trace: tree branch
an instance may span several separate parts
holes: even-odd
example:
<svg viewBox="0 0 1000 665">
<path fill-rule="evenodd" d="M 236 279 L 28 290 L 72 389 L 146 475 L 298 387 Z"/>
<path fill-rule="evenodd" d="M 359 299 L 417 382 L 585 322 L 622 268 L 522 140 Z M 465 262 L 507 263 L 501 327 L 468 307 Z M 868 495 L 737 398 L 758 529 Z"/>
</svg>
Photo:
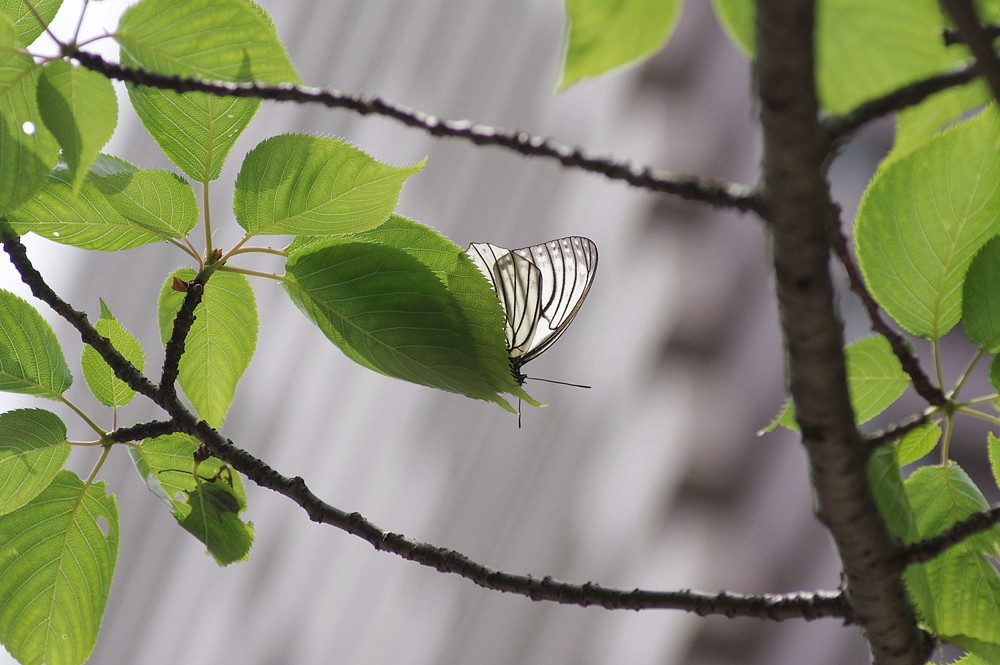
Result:
<svg viewBox="0 0 1000 665">
<path fill-rule="evenodd" d="M 787 358 L 790 390 L 808 459 L 816 497 L 817 515 L 830 531 L 843 563 L 847 598 L 868 639 L 877 665 L 916 665 L 924 663 L 932 645 L 920 630 L 900 576 L 902 569 L 894 558 L 899 546 L 887 528 L 871 492 L 866 473 L 868 453 L 855 424 L 847 387 L 842 324 L 837 314 L 830 270 L 830 231 L 835 213 L 823 172 L 829 140 L 820 125 L 813 64 L 815 55 L 815 3 L 807 0 L 760 0 L 756 1 L 757 60 L 756 73 L 763 131 L 763 203 L 772 235 L 779 310 Z"/>
<path fill-rule="evenodd" d="M 903 422 L 890 427 L 883 431 L 871 434 L 866 437 L 866 442 L 870 449 L 872 450 L 886 444 L 891 443 L 901 438 L 911 431 L 927 423 L 929 417 L 925 414 L 921 414 L 910 418 Z"/>
<path fill-rule="evenodd" d="M 852 111 L 842 115 L 829 117 L 823 120 L 822 127 L 830 145 L 836 145 L 844 140 L 852 133 L 873 120 L 921 103 L 933 94 L 968 83 L 974 79 L 977 73 L 973 63 L 959 70 L 939 74 L 912 83 L 892 91 L 884 96 L 865 102 Z"/>
<path fill-rule="evenodd" d="M 3 240 L 4 249 L 32 293 L 68 321 L 129 386 L 153 400 L 171 416 L 171 421 L 153 421 L 119 429 L 111 434 L 114 441 L 127 441 L 175 432 L 187 433 L 201 442 L 204 451 L 225 462 L 259 486 L 286 496 L 302 508 L 313 521 L 333 526 L 366 541 L 379 551 L 386 551 L 442 572 L 457 574 L 485 588 L 522 595 L 537 601 L 544 600 L 581 606 L 598 606 L 610 609 L 680 609 L 704 615 L 722 615 L 728 617 L 753 617 L 778 621 L 795 618 L 810 620 L 837 616 L 849 622 L 855 620 L 842 592 L 748 595 L 727 593 L 709 594 L 685 590 L 667 591 L 616 589 L 588 583 L 581 585 L 558 581 L 550 577 L 537 578 L 500 571 L 475 562 L 459 552 L 412 540 L 402 535 L 383 530 L 356 512 L 346 512 L 324 502 L 311 491 L 301 477 L 287 477 L 222 436 L 218 431 L 188 411 L 174 395 L 160 391 L 114 349 L 109 340 L 97 334 L 83 313 L 74 310 L 54 293 L 30 262 L 17 235 L 8 233 Z M 182 305 L 192 311 L 199 297 L 192 296 Z"/>
<path fill-rule="evenodd" d="M 934 537 L 915 543 L 906 546 L 898 552 L 899 560 L 905 565 L 929 561 L 955 545 L 977 534 L 994 527 L 1000 519 L 1000 507 L 995 507 L 987 511 L 976 513 L 960 521 L 955 523 L 943 532 Z"/>
<path fill-rule="evenodd" d="M 174 318 L 171 335 L 165 346 L 165 352 L 159 388 L 160 393 L 165 399 L 176 400 L 176 381 L 179 369 L 180 360 L 185 350 L 185 344 L 186 338 L 195 320 L 194 310 L 202 300 L 204 289 L 204 281 L 200 276 L 185 283 L 185 296 L 181 306 Z"/>
<path fill-rule="evenodd" d="M 947 398 L 941 389 L 933 384 L 925 373 L 907 341 L 882 318 L 879 306 L 867 288 L 860 272 L 850 253 L 846 236 L 842 230 L 838 207 L 833 206 L 832 242 L 833 250 L 847 273 L 850 290 L 857 295 L 866 311 L 873 331 L 881 335 L 888 341 L 893 352 L 899 361 L 903 370 L 910 378 L 916 392 L 933 406 L 942 406 L 947 403 Z"/>
<path fill-rule="evenodd" d="M 290 84 L 269 85 L 253 82 L 242 83 L 201 80 L 161 74 L 111 63 L 92 53 L 76 51 L 69 54 L 84 66 L 107 77 L 135 84 L 182 93 L 199 92 L 226 97 L 250 97 L 276 101 L 292 101 L 298 103 L 317 103 L 332 108 L 344 108 L 362 115 L 374 114 L 394 119 L 409 127 L 420 129 L 434 136 L 465 140 L 477 145 L 488 145 L 508 149 L 527 157 L 536 157 L 556 160 L 565 167 L 596 173 L 610 179 L 623 181 L 638 188 L 675 195 L 685 199 L 700 201 L 716 207 L 732 208 L 744 212 L 755 208 L 757 201 L 752 188 L 742 185 L 711 181 L 689 176 L 679 176 L 647 166 L 640 167 L 611 157 L 592 155 L 580 148 L 567 146 L 551 139 L 513 130 L 506 130 L 464 121 L 447 120 L 386 101 L 376 97 L 368 98 L 346 93 Z"/>
<path fill-rule="evenodd" d="M 985 80 L 990 88 L 995 99 L 1000 101 L 1000 63 L 992 46 L 992 39 L 980 22 L 973 4 L 972 0 L 940 0 L 941 5 L 953 20 L 964 42 L 975 57 L 975 69 Z"/>
</svg>

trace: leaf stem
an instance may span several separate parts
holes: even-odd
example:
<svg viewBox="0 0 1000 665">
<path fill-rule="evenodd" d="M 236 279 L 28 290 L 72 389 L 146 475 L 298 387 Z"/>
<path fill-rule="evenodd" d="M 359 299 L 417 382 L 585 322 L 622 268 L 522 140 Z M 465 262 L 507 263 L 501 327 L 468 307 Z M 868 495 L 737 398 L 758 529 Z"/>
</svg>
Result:
<svg viewBox="0 0 1000 665">
<path fill-rule="evenodd" d="M 78 407 L 62 394 L 58 394 L 58 399 L 72 410 L 92 429 L 101 437 L 105 437 L 108 433 L 99 426 Z"/>
<path fill-rule="evenodd" d="M 938 339 L 936 337 L 932 342 L 932 354 L 935 367 L 936 381 L 939 388 L 944 385 L 943 375 L 941 363 L 941 358 Z"/>
<path fill-rule="evenodd" d="M 198 261 L 200 266 L 203 264 L 204 260 L 186 237 L 183 242 L 173 238 L 168 238 L 168 242 L 169 242 L 190 255 Z"/>
<path fill-rule="evenodd" d="M 203 205 L 204 217 L 205 239 L 205 255 L 206 259 L 211 256 L 213 248 L 212 241 L 210 202 L 210 183 L 206 182 L 203 185 Z"/>
<path fill-rule="evenodd" d="M 241 239 L 230 251 L 226 253 L 219 259 L 219 263 L 223 263 L 232 256 L 243 251 L 248 251 L 241 249 L 244 244 L 250 240 L 254 236 L 248 232 Z"/>
<path fill-rule="evenodd" d="M 973 358 L 967 367 L 960 376 L 950 395 L 952 399 L 956 398 L 975 367 L 982 358 L 987 352 L 985 348 L 980 347 L 979 351 Z"/>
<path fill-rule="evenodd" d="M 84 483 L 84 491 L 92 484 L 97 474 L 102 467 L 110 452 L 112 445 L 111 441 L 106 441 L 104 447 L 100 456 L 89 475 Z"/>
<path fill-rule="evenodd" d="M 977 418 L 984 420 L 996 426 L 1000 426 L 1000 417 L 994 416 L 975 409 L 968 408 L 965 406 L 960 406 L 955 411 Z"/>
<path fill-rule="evenodd" d="M 237 254 L 252 253 L 252 252 L 273 254 L 274 255 L 284 257 L 288 257 L 289 253 L 283 250 L 266 247 L 249 247 L 245 248 L 234 248 L 225 256 L 230 257 Z"/>
<path fill-rule="evenodd" d="M 244 275 L 260 277 L 274 280 L 283 283 L 287 283 L 289 280 L 283 276 L 272 273 L 268 273 L 234 266 L 222 265 L 218 269 L 222 271 L 242 274 Z"/>
<path fill-rule="evenodd" d="M 948 461 L 950 453 L 950 444 L 954 428 L 954 413 L 946 413 L 944 420 L 945 426 L 942 438 L 941 451 L 941 465 L 944 466 Z M 974 411 L 973 411 L 973 413 L 979 413 Z"/>
</svg>

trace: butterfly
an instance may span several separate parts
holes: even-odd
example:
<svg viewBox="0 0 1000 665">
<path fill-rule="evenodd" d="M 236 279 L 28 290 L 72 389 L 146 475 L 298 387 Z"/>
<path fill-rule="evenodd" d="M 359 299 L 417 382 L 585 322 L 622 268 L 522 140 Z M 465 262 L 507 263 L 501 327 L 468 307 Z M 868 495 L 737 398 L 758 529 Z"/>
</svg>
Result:
<svg viewBox="0 0 1000 665">
<path fill-rule="evenodd" d="M 563 334 L 578 312 L 593 283 L 598 261 L 597 246 L 590 239 L 579 236 L 569 236 L 533 246 L 510 250 L 487 243 L 472 243 L 466 252 L 491 283 L 506 312 L 505 334 L 511 370 L 515 379 L 522 385 L 527 377 L 521 371 L 522 366 L 542 354 Z"/>
</svg>

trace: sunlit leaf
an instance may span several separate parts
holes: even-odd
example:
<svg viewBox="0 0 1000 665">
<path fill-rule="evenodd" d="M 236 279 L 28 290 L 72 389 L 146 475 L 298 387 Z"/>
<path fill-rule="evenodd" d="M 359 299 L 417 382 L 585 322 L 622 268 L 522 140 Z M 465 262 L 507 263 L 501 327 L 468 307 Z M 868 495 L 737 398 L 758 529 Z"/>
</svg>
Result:
<svg viewBox="0 0 1000 665">
<path fill-rule="evenodd" d="M 654 55 L 668 39 L 678 20 L 682 4 L 681 0 L 618 0 L 612 3 L 605 0 L 566 0 L 566 55 L 562 74 L 558 86 L 564 88 L 583 78 L 597 76 L 621 65 L 638 63 Z"/>
<path fill-rule="evenodd" d="M 916 335 L 935 340 L 950 331 L 961 315 L 962 283 L 970 262 L 985 242 L 1000 232 L 1000 155 L 994 146 L 1000 134 L 997 112 L 990 110 L 945 132 L 903 158 L 893 162 L 877 174 L 862 199 L 857 216 L 856 235 L 858 257 L 867 282 L 875 298 L 900 325 Z"/>
<path fill-rule="evenodd" d="M 196 318 L 186 338 L 185 351 L 180 360 L 178 380 L 185 394 L 200 416 L 216 428 L 222 423 L 233 399 L 237 384 L 253 357 L 257 338 L 258 326 L 256 304 L 252 288 L 245 276 L 236 273 L 217 271 L 205 287 L 202 301 L 196 310 Z M 169 276 L 161 290 L 159 302 L 159 324 L 162 342 L 166 342 L 172 333 L 174 319 L 184 299 L 184 294 L 173 290 L 171 286 L 174 276 L 186 281 L 195 277 L 195 271 L 184 268 L 176 271 Z"/>
<path fill-rule="evenodd" d="M 135 391 L 115 375 L 113 370 L 93 347 L 86 345 L 82 350 L 81 365 L 84 377 L 91 391 L 98 400 L 107 406 L 122 406 L 130 402 L 135 395 Z M 140 371 L 144 369 L 145 356 L 139 341 L 115 319 L 105 302 L 100 300 L 101 311 L 100 317 L 95 326 L 97 332 L 108 339 L 116 350 L 128 361 Z"/>
<path fill-rule="evenodd" d="M 0 514 L 6 514 L 23 506 L 49 485 L 68 458 L 70 450 L 66 440 L 66 427 L 54 413 L 39 409 L 20 409 L 0 414 Z"/>
<path fill-rule="evenodd" d="M 61 146 L 70 176 L 74 192 L 78 192 L 83 180 L 101 149 L 111 137 L 117 124 L 117 99 L 110 80 L 98 73 L 81 67 L 75 67 L 63 60 L 54 60 L 45 65 L 38 83 L 38 103 L 43 120 Z"/>
<path fill-rule="evenodd" d="M 9 392 L 22 393 L 55 399 L 69 388 L 72 378 L 57 338 L 49 325 L 34 308 L 21 298 L 7 291 L 0 290 L 0 390 Z"/>
<path fill-rule="evenodd" d="M 0 641 L 19 662 L 28 665 L 81 665 L 93 649 L 106 603 L 116 562 L 119 539 L 118 514 L 114 497 L 106 495 L 104 483 L 86 485 L 70 471 L 61 471 L 48 487 L 23 507 L 0 517 Z"/>
<path fill-rule="evenodd" d="M 116 37 L 121 47 L 121 60 L 124 64 L 172 75 L 224 81 L 299 82 L 298 76 L 277 36 L 272 21 L 259 6 L 245 0 L 143 0 L 123 13 Z M 206 183 L 219 177 L 222 165 L 236 140 L 255 115 L 260 105 L 260 99 L 213 96 L 195 92 L 182 94 L 129 84 L 127 88 L 132 103 L 143 124 L 170 159 L 195 181 Z"/>
<path fill-rule="evenodd" d="M 15 28 L 7 17 L 0 13 L 0 46 L 5 52 L 0 61 L 0 215 L 22 204 L 44 185 L 50 170 L 57 160 L 59 146 L 43 121 L 37 105 L 37 85 L 41 71 L 30 56 L 12 51 L 20 46 L 15 35 Z"/>
<path fill-rule="evenodd" d="M 385 222 L 396 206 L 403 183 L 424 165 L 424 160 L 410 167 L 393 167 L 379 162 L 347 143 L 330 138 L 297 134 L 276 136 L 264 141 L 248 154 L 237 177 L 234 205 L 237 220 L 250 234 L 340 235 L 368 230 Z"/>
</svg>

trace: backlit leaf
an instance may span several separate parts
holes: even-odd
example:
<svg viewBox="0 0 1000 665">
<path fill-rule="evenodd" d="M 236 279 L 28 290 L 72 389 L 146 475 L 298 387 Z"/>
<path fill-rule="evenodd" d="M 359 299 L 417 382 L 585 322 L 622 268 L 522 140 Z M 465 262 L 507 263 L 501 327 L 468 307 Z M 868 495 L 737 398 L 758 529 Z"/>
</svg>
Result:
<svg viewBox="0 0 1000 665">
<path fill-rule="evenodd" d="M 6 514 L 23 506 L 49 485 L 68 458 L 70 450 L 66 440 L 66 427 L 54 413 L 39 409 L 19 409 L 0 414 L 0 514 Z"/>
<path fill-rule="evenodd" d="M 236 385 L 248 366 L 255 350 L 258 328 L 256 305 L 253 291 L 246 277 L 236 273 L 216 271 L 205 287 L 203 298 L 195 312 L 196 318 L 186 339 L 185 351 L 180 360 L 178 380 L 185 394 L 200 416 L 210 424 L 218 428 L 225 417 L 235 393 Z M 172 332 L 174 319 L 184 299 L 184 294 L 173 290 L 171 286 L 174 276 L 186 281 L 195 277 L 195 270 L 184 268 L 176 271 L 169 276 L 161 290 L 159 302 L 159 324 L 162 342 L 166 343 Z"/>
<path fill-rule="evenodd" d="M 114 497 L 105 494 L 104 482 L 87 486 L 72 472 L 63 470 L 48 487 L 23 507 L 0 517 L 0 640 L 15 659 L 26 665 L 81 665 L 93 650 L 116 564 L 119 539 L 118 514 Z"/>
<path fill-rule="evenodd" d="M 86 345 L 82 350 L 81 365 L 84 377 L 91 391 L 99 401 L 107 406 L 123 406 L 131 401 L 136 394 L 127 384 L 116 377 L 112 369 L 92 346 Z M 108 339 L 114 347 L 121 355 L 140 371 L 144 369 L 144 353 L 138 340 L 116 320 L 103 300 L 100 300 L 101 314 L 95 326 L 97 332 Z"/>
<path fill-rule="evenodd" d="M 7 291 L 0 290 L 0 390 L 9 392 L 22 393 L 55 399 L 69 388 L 72 378 L 57 338 L 49 325 L 34 308 L 21 298 Z"/>
<path fill-rule="evenodd" d="M 408 167 L 394 167 L 378 162 L 350 144 L 330 138 L 297 134 L 277 136 L 264 141 L 248 154 L 237 177 L 234 208 L 238 222 L 251 234 L 340 235 L 367 230 L 381 225 L 396 207 L 403 182 L 423 166 L 423 161 Z"/>
<path fill-rule="evenodd" d="M 977 117 L 948 130 L 901 159 L 891 163 L 876 175 L 860 203 L 856 225 L 857 256 L 870 289 L 883 308 L 902 326 L 917 336 L 936 339 L 948 332 L 960 318 L 962 303 L 962 283 L 971 260 L 987 240 L 1000 233 L 1000 156 L 994 147 L 1000 133 L 997 114 L 989 109 Z"/>
</svg>

